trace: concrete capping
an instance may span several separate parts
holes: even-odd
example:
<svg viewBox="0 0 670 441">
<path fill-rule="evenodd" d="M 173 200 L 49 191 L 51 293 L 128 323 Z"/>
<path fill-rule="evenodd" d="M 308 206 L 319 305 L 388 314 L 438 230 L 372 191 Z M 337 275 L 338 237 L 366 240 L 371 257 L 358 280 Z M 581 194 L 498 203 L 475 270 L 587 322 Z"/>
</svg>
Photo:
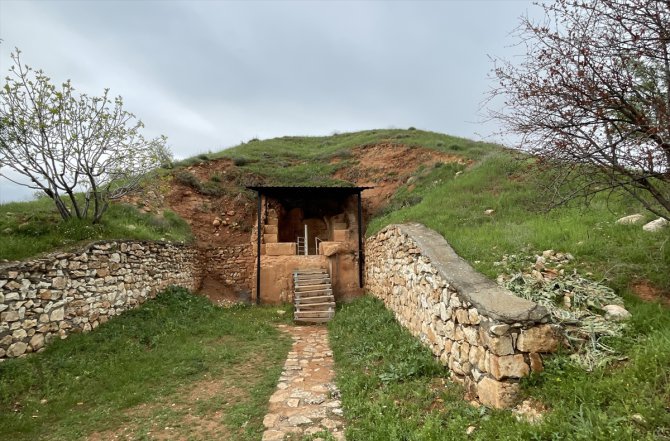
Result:
<svg viewBox="0 0 670 441">
<path fill-rule="evenodd" d="M 469 263 L 460 257 L 440 234 L 419 223 L 408 223 L 391 225 L 383 229 L 380 233 L 384 232 L 390 228 L 395 227 L 412 239 L 421 250 L 424 255 L 430 258 L 432 264 L 438 272 L 449 284 L 455 288 L 460 296 L 477 308 L 479 312 L 501 322 L 526 324 L 537 323 L 546 323 L 549 319 L 549 313 L 546 308 L 531 301 L 517 297 L 508 290 L 499 286 L 494 282 L 475 270 Z"/>
</svg>

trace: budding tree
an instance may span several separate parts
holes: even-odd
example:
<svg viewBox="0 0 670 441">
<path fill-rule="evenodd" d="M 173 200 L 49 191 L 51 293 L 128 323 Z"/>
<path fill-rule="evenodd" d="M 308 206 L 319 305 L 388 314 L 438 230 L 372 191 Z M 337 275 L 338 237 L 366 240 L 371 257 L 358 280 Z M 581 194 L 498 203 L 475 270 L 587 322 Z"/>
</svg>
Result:
<svg viewBox="0 0 670 441">
<path fill-rule="evenodd" d="M 660 216 L 670 220 L 670 0 L 558 0 L 544 6 L 544 19 L 539 22 L 523 17 L 517 33 L 520 46 L 526 51 L 519 64 L 495 58 L 494 73 L 497 83 L 490 97 L 503 97 L 504 107 L 489 112 L 493 117 L 503 122 L 505 132 L 517 135 L 522 148 L 538 155 L 554 174 L 553 189 L 564 201 L 579 196 L 589 196 L 606 190 L 623 190 L 639 200 L 646 208 Z"/>
<path fill-rule="evenodd" d="M 147 141 L 140 133 L 144 125 L 131 113 L 124 110 L 121 97 L 111 98 L 107 88 L 101 97 L 95 97 L 76 93 L 69 80 L 57 88 L 41 70 L 35 70 L 21 63 L 20 51 L 16 50 L 12 55 L 13 64 L 0 94 L 0 175 L 14 182 L 43 192 L 53 200 L 62 218 L 91 218 L 95 224 L 100 221 L 111 201 L 137 190 L 141 177 L 171 157 L 164 136 Z"/>
</svg>

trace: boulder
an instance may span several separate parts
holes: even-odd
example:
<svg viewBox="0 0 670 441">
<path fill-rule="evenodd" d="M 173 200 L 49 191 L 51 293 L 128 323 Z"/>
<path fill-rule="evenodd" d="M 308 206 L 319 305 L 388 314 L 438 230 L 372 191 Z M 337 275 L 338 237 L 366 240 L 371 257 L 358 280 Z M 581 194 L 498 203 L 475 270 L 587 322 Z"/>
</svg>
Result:
<svg viewBox="0 0 670 441">
<path fill-rule="evenodd" d="M 645 217 L 644 215 L 640 214 L 635 214 L 627 216 L 626 216 L 619 219 L 615 222 L 616 224 L 621 225 L 633 225 L 638 224 L 644 221 Z"/>
<path fill-rule="evenodd" d="M 518 383 L 500 382 L 488 377 L 486 377 L 478 383 L 476 388 L 479 400 L 483 405 L 500 409 L 512 407 L 516 402 L 520 387 Z"/>
<path fill-rule="evenodd" d="M 605 312 L 605 318 L 609 320 L 615 321 L 619 321 L 629 319 L 631 316 L 630 312 L 620 305 L 616 305 L 612 304 L 613 305 L 607 305 L 602 308 Z"/>
<path fill-rule="evenodd" d="M 670 224 L 670 222 L 667 220 L 663 218 L 659 218 L 646 224 L 642 227 L 644 231 L 651 232 L 657 232 L 662 230 Z"/>
</svg>

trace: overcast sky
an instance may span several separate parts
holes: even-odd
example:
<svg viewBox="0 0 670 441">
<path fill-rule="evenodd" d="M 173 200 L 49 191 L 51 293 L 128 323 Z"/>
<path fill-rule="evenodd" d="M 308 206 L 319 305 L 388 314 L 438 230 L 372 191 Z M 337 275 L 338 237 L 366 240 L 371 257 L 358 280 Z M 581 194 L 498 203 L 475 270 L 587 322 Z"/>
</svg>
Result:
<svg viewBox="0 0 670 441">
<path fill-rule="evenodd" d="M 480 105 L 491 83 L 488 77 L 492 66 L 487 55 L 510 56 L 514 53 L 510 34 L 523 14 L 535 15 L 537 9 L 527 0 L 451 1 L 150 1 L 0 1 L 0 72 L 3 82 L 10 65 L 9 53 L 16 47 L 21 48 L 24 62 L 45 71 L 56 83 L 69 79 L 80 92 L 99 95 L 105 87 L 124 97 L 125 107 L 145 121 L 147 137 L 165 134 L 176 157 L 186 157 L 211 150 L 216 151 L 250 139 L 292 135 L 321 135 L 366 129 L 409 126 L 477 139 L 490 135 L 494 126 L 481 123 Z M 0 202 L 30 198 L 32 192 L 0 178 Z"/>
</svg>

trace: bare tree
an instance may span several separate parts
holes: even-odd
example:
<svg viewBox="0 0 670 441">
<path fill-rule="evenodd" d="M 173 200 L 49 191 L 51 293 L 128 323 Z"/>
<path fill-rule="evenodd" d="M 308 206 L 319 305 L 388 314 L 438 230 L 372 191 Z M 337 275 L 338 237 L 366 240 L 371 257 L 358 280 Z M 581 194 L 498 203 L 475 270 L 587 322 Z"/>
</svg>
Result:
<svg viewBox="0 0 670 441">
<path fill-rule="evenodd" d="M 520 47 L 526 51 L 520 63 L 494 58 L 496 84 L 490 98 L 503 97 L 504 107 L 488 111 L 490 115 L 503 122 L 504 132 L 517 135 L 522 149 L 538 155 L 544 165 L 554 173 L 553 189 L 560 202 L 609 190 L 622 190 L 630 194 L 655 214 L 670 220 L 670 0 L 558 0 L 543 5 L 544 19 L 538 23 L 524 16 L 517 31 Z"/>
<path fill-rule="evenodd" d="M 0 93 L 0 175 L 14 182 L 43 192 L 53 200 L 62 218 L 91 218 L 95 224 L 99 222 L 111 202 L 135 190 L 144 175 L 171 157 L 164 135 L 148 141 L 140 134 L 143 124 L 131 113 L 124 110 L 121 97 L 111 98 L 107 88 L 101 97 L 92 97 L 85 94 L 76 94 L 69 80 L 57 88 L 41 70 L 35 70 L 21 63 L 19 49 L 12 53 L 14 63 Z M 6 171 L 12 170 L 23 177 L 19 181 Z"/>
</svg>

